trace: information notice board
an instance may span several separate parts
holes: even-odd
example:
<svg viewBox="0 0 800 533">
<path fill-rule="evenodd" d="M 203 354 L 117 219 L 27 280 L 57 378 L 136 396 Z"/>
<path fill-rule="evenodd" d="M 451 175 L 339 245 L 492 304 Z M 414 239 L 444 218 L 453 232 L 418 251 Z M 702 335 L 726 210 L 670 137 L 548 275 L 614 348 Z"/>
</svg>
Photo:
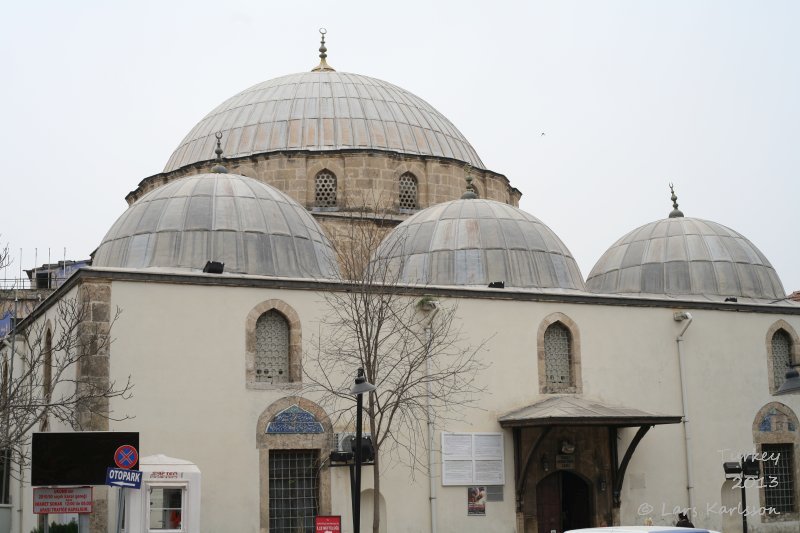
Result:
<svg viewBox="0 0 800 533">
<path fill-rule="evenodd" d="M 499 433 L 443 433 L 441 435 L 442 447 L 442 484 L 451 486 L 500 485 L 505 484 L 504 450 L 503 435 Z"/>
<path fill-rule="evenodd" d="M 33 487 L 33 513 L 41 514 L 91 513 L 93 508 L 92 487 L 71 487 L 55 488 Z"/>
</svg>

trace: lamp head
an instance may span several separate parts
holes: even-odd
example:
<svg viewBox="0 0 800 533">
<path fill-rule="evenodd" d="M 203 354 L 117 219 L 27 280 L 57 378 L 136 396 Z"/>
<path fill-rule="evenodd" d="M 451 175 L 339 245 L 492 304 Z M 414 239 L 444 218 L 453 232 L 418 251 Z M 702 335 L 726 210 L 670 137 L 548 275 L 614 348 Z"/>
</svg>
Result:
<svg viewBox="0 0 800 533">
<path fill-rule="evenodd" d="M 361 394 L 373 391 L 377 388 L 372 384 L 366 381 L 366 379 L 363 368 L 358 368 L 356 377 L 354 385 L 351 389 L 351 394 L 357 396 Z"/>
</svg>

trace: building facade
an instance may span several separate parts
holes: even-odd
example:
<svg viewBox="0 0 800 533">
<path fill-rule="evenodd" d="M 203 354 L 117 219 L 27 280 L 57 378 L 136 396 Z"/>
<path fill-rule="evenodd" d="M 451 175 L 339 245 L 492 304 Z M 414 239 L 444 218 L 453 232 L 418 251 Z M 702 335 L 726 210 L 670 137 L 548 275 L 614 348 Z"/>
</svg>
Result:
<svg viewBox="0 0 800 533">
<path fill-rule="evenodd" d="M 130 204 L 99 245 L 92 266 L 76 273 L 25 320 L 22 328 L 51 319 L 58 300 L 80 297 L 93 311 L 87 320 L 109 331 L 116 307 L 123 313 L 113 324 L 113 344 L 77 377 L 136 384 L 132 399 L 111 401 L 111 412 L 132 417 L 118 422 L 85 414 L 85 429 L 139 431 L 142 456 L 162 454 L 194 463 L 203 474 L 201 528 L 210 531 L 308 531 L 315 515 L 340 515 L 346 531 L 352 518 L 348 469 L 329 460 L 353 424 L 308 382 L 323 377 L 348 389 L 356 368 L 319 369 L 320 346 L 337 335 L 329 320 L 335 296 L 351 293 L 360 281 L 343 269 L 341 253 L 351 249 L 343 236 L 354 223 L 372 224 L 382 241 L 369 259 L 386 274 L 374 286 L 410 303 L 409 325 L 452 316 L 455 353 L 474 353 L 482 368 L 471 377 L 474 406 L 459 413 L 441 413 L 431 435 L 406 432 L 395 437 L 419 450 L 413 457 L 385 453 L 378 492 L 366 465 L 362 490 L 362 530 L 371 527 L 373 502 L 381 513 L 380 532 L 469 531 L 559 533 L 571 528 L 618 524 L 672 525 L 687 508 L 695 525 L 731 532 L 741 529 L 738 480 L 726 479 L 723 464 L 754 453 L 761 470 L 746 486 L 750 530 L 768 533 L 796 532 L 800 526 L 800 394 L 777 395 L 791 364 L 800 364 L 800 305 L 788 299 L 776 272 L 754 244 L 727 226 L 683 215 L 675 205 L 669 217 L 641 226 L 612 245 L 585 280 L 566 245 L 544 223 L 517 207 L 520 194 L 503 175 L 485 168 L 474 149 L 448 120 L 416 96 L 380 80 L 331 70 L 322 51 L 320 67 L 253 86 L 220 105 L 189 132 L 161 173 L 145 179 L 127 197 Z M 33 528 L 30 486 L 11 482 L 15 532 Z M 97 488 L 93 531 L 105 531 L 114 519 L 115 493 Z M 207 262 L 225 263 L 221 273 L 204 272 Z M 225 158 L 211 156 L 218 141 Z M 427 315 L 434 301 L 440 317 Z M 170 529 L 155 519 L 152 530 Z"/>
</svg>

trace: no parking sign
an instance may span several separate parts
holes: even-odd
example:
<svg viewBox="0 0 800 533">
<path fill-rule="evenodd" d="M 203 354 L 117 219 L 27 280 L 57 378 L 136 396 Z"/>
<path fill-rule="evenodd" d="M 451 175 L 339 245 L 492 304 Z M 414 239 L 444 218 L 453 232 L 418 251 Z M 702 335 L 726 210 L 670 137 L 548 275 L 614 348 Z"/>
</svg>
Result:
<svg viewBox="0 0 800 533">
<path fill-rule="evenodd" d="M 138 463 L 138 452 L 134 446 L 126 444 L 117 448 L 117 449 L 114 455 L 114 461 L 118 468 L 130 469 Z"/>
</svg>

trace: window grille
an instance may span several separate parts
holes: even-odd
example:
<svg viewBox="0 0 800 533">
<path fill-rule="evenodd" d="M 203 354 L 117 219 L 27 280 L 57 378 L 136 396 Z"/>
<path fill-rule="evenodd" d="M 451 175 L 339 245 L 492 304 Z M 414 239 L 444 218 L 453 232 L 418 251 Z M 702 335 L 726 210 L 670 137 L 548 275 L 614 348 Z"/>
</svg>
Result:
<svg viewBox="0 0 800 533">
<path fill-rule="evenodd" d="M 274 309 L 261 315 L 256 322 L 256 331 L 255 382 L 280 383 L 289 382 L 289 327 L 285 318 Z"/>
<path fill-rule="evenodd" d="M 567 387 L 571 385 L 571 340 L 569 331 L 566 327 L 558 323 L 554 323 L 547 328 L 544 335 L 545 365 L 546 380 L 548 385 L 556 385 Z"/>
<path fill-rule="evenodd" d="M 793 444 L 762 444 L 762 451 L 769 460 L 763 461 L 765 507 L 773 508 L 775 512 L 783 514 L 795 512 L 796 508 L 795 495 L 795 480 L 793 450 Z"/>
<path fill-rule="evenodd" d="M 314 519 L 318 511 L 319 482 L 318 477 L 318 452 L 314 450 L 271 450 L 269 457 L 269 533 L 314 533 Z"/>
<path fill-rule="evenodd" d="M 790 369 L 791 361 L 791 340 L 787 332 L 783 330 L 779 330 L 772 336 L 772 349 L 774 381 L 776 390 L 785 382 L 785 374 Z"/>
<path fill-rule="evenodd" d="M 315 182 L 315 207 L 324 208 L 331 208 L 337 206 L 337 180 L 335 175 L 328 171 L 322 171 L 317 174 Z"/>
<path fill-rule="evenodd" d="M 418 194 L 418 189 L 417 180 L 413 174 L 409 173 L 404 173 L 399 180 L 399 208 L 402 210 L 414 210 L 418 209 L 418 204 L 417 200 Z"/>
</svg>

